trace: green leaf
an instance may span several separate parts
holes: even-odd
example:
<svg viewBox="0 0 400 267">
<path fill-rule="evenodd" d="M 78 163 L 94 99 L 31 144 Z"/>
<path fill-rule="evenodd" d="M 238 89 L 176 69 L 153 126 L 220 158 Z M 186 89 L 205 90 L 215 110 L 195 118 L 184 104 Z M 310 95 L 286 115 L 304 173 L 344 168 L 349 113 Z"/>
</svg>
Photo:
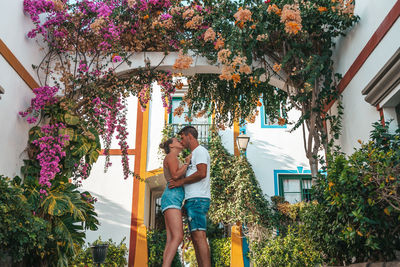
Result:
<svg viewBox="0 0 400 267">
<path fill-rule="evenodd" d="M 66 124 L 71 125 L 77 125 L 80 121 L 79 117 L 68 113 L 64 115 L 64 119 Z"/>
<path fill-rule="evenodd" d="M 92 164 L 96 162 L 100 154 L 97 150 L 92 151 L 89 155 L 89 157 L 88 164 Z"/>
</svg>

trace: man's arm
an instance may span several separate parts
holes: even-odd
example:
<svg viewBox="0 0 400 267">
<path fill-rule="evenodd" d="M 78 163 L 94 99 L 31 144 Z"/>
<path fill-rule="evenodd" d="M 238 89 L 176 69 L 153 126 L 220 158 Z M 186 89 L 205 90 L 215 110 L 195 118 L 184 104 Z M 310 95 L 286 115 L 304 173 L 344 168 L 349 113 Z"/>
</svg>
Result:
<svg viewBox="0 0 400 267">
<path fill-rule="evenodd" d="M 170 181 L 169 186 L 169 188 L 172 188 L 181 186 L 184 184 L 190 184 L 195 183 L 203 179 L 207 176 L 207 164 L 202 163 L 197 165 L 196 164 L 197 171 L 191 175 L 185 178 L 173 181 Z"/>
</svg>

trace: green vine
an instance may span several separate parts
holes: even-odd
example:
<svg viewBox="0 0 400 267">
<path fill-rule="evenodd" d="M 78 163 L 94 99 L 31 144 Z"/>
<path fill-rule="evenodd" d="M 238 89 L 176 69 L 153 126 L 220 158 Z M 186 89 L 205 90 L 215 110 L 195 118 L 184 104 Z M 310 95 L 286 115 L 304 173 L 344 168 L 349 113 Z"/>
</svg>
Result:
<svg viewBox="0 0 400 267">
<path fill-rule="evenodd" d="M 256 227 L 271 228 L 271 212 L 270 205 L 262 192 L 253 170 L 245 157 L 236 157 L 229 154 L 222 144 L 220 136 L 214 130 L 209 146 L 209 150 L 211 158 L 211 171 L 210 175 L 211 183 L 211 204 L 209 214 L 211 220 L 215 223 L 222 222 L 226 224 L 235 224 L 240 222 L 250 229 Z"/>
</svg>

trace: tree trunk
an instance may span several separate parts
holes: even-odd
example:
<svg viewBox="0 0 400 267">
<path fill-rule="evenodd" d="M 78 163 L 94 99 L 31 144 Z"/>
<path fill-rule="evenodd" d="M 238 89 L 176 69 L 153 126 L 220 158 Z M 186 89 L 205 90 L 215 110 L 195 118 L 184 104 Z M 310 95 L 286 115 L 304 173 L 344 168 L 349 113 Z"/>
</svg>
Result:
<svg viewBox="0 0 400 267">
<path fill-rule="evenodd" d="M 317 177 L 318 173 L 318 160 L 314 158 L 309 158 L 309 162 L 311 171 L 312 178 L 312 182 L 314 185 L 315 179 Z"/>
</svg>

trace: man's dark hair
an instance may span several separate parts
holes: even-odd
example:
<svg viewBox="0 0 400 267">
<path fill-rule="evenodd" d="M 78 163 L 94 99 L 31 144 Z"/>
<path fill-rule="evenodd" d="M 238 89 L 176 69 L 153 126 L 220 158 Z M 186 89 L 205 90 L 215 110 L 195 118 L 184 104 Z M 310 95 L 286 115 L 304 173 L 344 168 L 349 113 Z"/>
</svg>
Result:
<svg viewBox="0 0 400 267">
<path fill-rule="evenodd" d="M 183 135 L 187 136 L 190 133 L 196 140 L 198 137 L 198 132 L 195 127 L 188 125 L 190 126 L 186 126 L 179 131 L 178 134 L 179 135 L 185 134 Z"/>
</svg>

